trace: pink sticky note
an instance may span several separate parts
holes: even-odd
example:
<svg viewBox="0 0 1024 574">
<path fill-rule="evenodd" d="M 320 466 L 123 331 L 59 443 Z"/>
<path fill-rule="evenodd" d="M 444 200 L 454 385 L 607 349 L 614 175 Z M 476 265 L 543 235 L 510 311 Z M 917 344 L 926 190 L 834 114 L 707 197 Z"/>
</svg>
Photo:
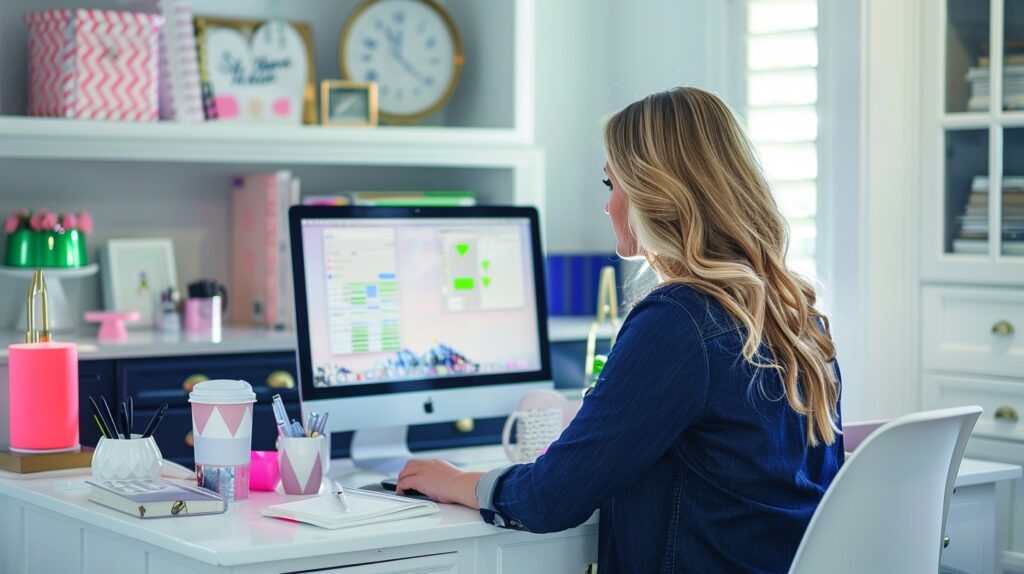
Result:
<svg viewBox="0 0 1024 574">
<path fill-rule="evenodd" d="M 281 98 L 276 100 L 272 104 L 272 110 L 275 115 L 284 117 L 290 114 L 292 105 L 291 100 L 287 98 Z"/>
<path fill-rule="evenodd" d="M 240 111 L 238 101 L 236 97 L 232 95 L 219 95 L 215 97 L 215 104 L 219 118 L 226 119 L 237 117 Z"/>
</svg>

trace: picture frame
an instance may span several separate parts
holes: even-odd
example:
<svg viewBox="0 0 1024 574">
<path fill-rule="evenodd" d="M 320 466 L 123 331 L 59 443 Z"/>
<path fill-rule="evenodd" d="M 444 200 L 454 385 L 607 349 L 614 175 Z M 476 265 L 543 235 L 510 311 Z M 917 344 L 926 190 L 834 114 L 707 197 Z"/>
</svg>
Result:
<svg viewBox="0 0 1024 574">
<path fill-rule="evenodd" d="M 321 84 L 320 100 L 321 104 L 321 124 L 327 126 L 370 127 L 378 125 L 378 84 L 374 82 L 359 82 L 347 80 L 323 80 Z"/>
<path fill-rule="evenodd" d="M 142 318 L 134 325 L 151 328 L 156 325 L 160 304 L 160 293 L 170 288 L 178 289 L 173 244 L 171 238 L 150 238 L 146 239 L 109 239 L 101 250 L 104 308 L 113 311 L 139 311 Z"/>
<path fill-rule="evenodd" d="M 308 23 L 291 21 L 196 17 L 194 22 L 204 109 L 208 120 L 260 123 L 317 124 L 316 85 L 316 70 L 311 28 Z"/>
</svg>

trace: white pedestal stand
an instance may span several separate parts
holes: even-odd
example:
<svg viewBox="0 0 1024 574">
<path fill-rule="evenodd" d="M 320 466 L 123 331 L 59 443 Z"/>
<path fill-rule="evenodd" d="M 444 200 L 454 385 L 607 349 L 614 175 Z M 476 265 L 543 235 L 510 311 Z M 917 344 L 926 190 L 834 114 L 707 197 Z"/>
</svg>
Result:
<svg viewBox="0 0 1024 574">
<path fill-rule="evenodd" d="M 65 331 L 73 329 L 78 325 L 78 318 L 72 316 L 69 307 L 66 294 L 62 284 L 62 280 L 88 277 L 97 273 L 99 265 L 95 264 L 74 268 L 43 268 L 43 276 L 47 288 L 49 312 L 49 330 L 54 331 Z M 16 329 L 24 331 L 27 325 L 27 297 L 29 284 L 36 268 L 0 266 L 0 276 L 10 277 L 23 280 L 24 284 L 23 289 L 19 290 L 26 296 L 17 299 L 17 304 L 21 309 Z M 36 321 L 38 325 L 41 320 L 41 308 L 37 303 L 36 310 Z"/>
</svg>

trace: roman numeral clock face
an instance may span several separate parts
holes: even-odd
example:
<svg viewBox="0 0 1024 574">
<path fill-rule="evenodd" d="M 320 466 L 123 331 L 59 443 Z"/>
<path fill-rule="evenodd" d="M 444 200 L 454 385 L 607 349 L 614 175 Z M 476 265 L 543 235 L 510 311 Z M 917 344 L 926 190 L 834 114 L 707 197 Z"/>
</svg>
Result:
<svg viewBox="0 0 1024 574">
<path fill-rule="evenodd" d="M 422 0 L 378 0 L 357 11 L 348 25 L 342 39 L 341 53 L 342 69 L 347 78 L 354 81 L 377 82 L 380 114 L 388 120 L 416 119 L 437 110 L 448 97 L 460 70 L 462 56 L 458 52 L 456 32 L 448 23 L 438 7 Z"/>
</svg>

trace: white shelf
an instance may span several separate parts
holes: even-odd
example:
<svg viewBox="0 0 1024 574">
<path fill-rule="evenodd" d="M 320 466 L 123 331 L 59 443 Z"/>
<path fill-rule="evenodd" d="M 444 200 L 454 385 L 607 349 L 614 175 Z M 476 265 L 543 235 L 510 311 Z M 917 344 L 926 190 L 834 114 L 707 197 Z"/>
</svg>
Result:
<svg viewBox="0 0 1024 574">
<path fill-rule="evenodd" d="M 515 167 L 533 159 L 538 152 L 535 147 L 522 143 L 520 134 L 513 130 L 477 128 L 414 127 L 340 128 L 318 126 L 285 127 L 220 123 L 214 122 L 199 124 L 109 122 L 9 116 L 0 116 L 0 158 L 223 163 L 268 163 L 339 165 L 409 165 L 465 167 Z"/>
</svg>

